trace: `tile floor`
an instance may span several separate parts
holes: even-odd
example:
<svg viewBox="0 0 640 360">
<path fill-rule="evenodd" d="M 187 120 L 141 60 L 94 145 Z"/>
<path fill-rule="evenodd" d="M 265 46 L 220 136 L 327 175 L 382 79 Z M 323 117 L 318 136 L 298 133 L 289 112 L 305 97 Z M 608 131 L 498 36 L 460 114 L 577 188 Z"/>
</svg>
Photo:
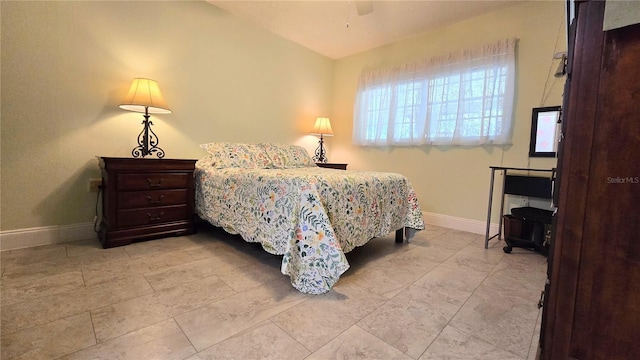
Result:
<svg viewBox="0 0 640 360">
<path fill-rule="evenodd" d="M 104 250 L 96 239 L 1 252 L 1 359 L 293 359 L 535 359 L 540 317 L 536 304 L 545 279 L 546 257 L 518 248 L 508 255 L 502 252 L 503 243 L 493 239 L 488 250 L 483 249 L 483 236 L 432 226 L 418 234 L 410 244 L 396 244 L 392 235 L 376 239 L 346 255 L 352 265 L 330 293 L 315 296 L 300 293 L 290 286 L 288 278 L 280 273 L 280 257 L 267 254 L 257 244 L 249 244 L 218 229 L 203 225 L 196 235 L 150 241 Z"/>
</svg>

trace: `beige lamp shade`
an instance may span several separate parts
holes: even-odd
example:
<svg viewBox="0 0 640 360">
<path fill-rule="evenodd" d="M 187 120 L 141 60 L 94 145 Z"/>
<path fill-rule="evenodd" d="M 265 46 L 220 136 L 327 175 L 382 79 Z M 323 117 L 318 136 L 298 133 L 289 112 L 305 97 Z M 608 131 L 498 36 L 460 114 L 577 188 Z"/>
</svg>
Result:
<svg viewBox="0 0 640 360">
<path fill-rule="evenodd" d="M 160 91 L 158 83 L 154 80 L 142 78 L 136 78 L 133 81 L 127 95 L 122 103 L 119 107 L 126 110 L 144 113 L 148 108 L 148 113 L 168 114 L 172 112 L 168 107 Z"/>
<path fill-rule="evenodd" d="M 318 117 L 315 122 L 314 127 L 311 133 L 311 134 L 320 135 L 333 136 L 333 130 L 332 130 L 329 118 L 323 117 Z"/>
</svg>

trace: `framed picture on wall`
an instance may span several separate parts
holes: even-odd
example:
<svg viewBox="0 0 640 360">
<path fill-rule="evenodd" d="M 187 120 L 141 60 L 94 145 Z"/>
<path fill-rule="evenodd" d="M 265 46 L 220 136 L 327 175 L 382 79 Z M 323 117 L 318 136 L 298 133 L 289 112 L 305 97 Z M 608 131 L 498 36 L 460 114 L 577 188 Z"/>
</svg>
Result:
<svg viewBox="0 0 640 360">
<path fill-rule="evenodd" d="M 553 106 L 551 107 L 547 107 L 533 108 L 532 113 L 532 120 L 529 157 L 555 157 L 557 149 L 558 141 L 557 136 L 561 113 L 561 106 Z"/>
</svg>

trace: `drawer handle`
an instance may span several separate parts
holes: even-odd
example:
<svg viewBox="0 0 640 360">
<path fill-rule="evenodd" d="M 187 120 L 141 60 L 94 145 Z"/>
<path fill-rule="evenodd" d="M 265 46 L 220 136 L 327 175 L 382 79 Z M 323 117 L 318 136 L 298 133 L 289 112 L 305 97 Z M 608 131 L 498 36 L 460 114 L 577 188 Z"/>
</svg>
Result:
<svg viewBox="0 0 640 360">
<path fill-rule="evenodd" d="M 164 214 L 164 212 L 160 212 L 157 217 L 153 217 L 153 216 L 151 213 L 147 213 L 150 222 L 151 221 L 157 221 L 161 220 L 161 218 Z"/>
<path fill-rule="evenodd" d="M 150 196 L 146 196 L 147 199 L 149 204 L 157 204 L 161 203 L 163 198 L 164 198 L 164 195 L 159 195 L 158 200 L 152 200 L 152 197 Z"/>
<path fill-rule="evenodd" d="M 157 183 L 153 183 L 152 179 L 147 179 L 148 182 L 150 187 L 158 187 L 162 186 L 163 178 L 160 178 Z"/>
</svg>

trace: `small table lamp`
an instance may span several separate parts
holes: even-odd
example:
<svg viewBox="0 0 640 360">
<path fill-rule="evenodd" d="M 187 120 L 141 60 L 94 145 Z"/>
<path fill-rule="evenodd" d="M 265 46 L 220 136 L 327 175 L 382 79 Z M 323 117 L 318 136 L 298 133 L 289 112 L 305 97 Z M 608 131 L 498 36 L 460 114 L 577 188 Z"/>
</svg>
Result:
<svg viewBox="0 0 640 360">
<path fill-rule="evenodd" d="M 132 156 L 136 158 L 154 154 L 159 158 L 163 158 L 165 154 L 163 150 L 157 146 L 159 142 L 157 135 L 151 130 L 152 123 L 149 119 L 151 113 L 167 114 L 172 112 L 168 107 L 161 93 L 157 82 L 153 80 L 142 78 L 135 78 L 126 97 L 119 107 L 125 110 L 144 113 L 144 119 L 142 123 L 145 126 L 138 136 L 138 146 L 132 150 Z"/>
<path fill-rule="evenodd" d="M 322 163 L 327 163 L 326 152 L 323 145 L 324 141 L 323 136 L 333 136 L 333 132 L 331 126 L 329 118 L 323 117 L 317 117 L 314 127 L 311 133 L 315 135 L 320 135 L 319 146 L 315 151 L 315 155 L 313 158 L 314 161 Z"/>
</svg>

